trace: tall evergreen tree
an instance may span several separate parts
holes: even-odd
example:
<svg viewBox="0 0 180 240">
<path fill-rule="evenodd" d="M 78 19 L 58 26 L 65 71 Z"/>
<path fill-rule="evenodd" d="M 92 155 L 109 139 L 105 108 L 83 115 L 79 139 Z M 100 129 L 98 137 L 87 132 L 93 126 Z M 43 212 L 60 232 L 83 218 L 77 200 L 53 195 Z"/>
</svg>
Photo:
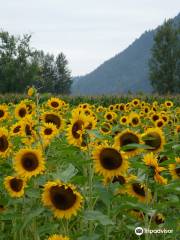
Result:
<svg viewBox="0 0 180 240">
<path fill-rule="evenodd" d="M 152 49 L 152 56 L 149 63 L 150 71 L 150 77 L 151 83 L 155 91 L 161 94 L 180 92 L 180 88 L 178 87 L 177 89 L 177 83 L 179 82 L 180 78 L 178 67 L 180 58 L 179 53 L 180 48 L 179 43 L 179 29 L 174 26 L 172 21 L 168 20 L 159 28 L 154 38 L 154 45 Z"/>
<path fill-rule="evenodd" d="M 57 57 L 55 62 L 56 64 L 56 78 L 54 84 L 54 91 L 55 93 L 64 94 L 69 94 L 70 92 L 71 85 L 72 83 L 71 74 L 68 68 L 68 62 L 64 54 L 63 53 L 59 53 Z"/>
</svg>

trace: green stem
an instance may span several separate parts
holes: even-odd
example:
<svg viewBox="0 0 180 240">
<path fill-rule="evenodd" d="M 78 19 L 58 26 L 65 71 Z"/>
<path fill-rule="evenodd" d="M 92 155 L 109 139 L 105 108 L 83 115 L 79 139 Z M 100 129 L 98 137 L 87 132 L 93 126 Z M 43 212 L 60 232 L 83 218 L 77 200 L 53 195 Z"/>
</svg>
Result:
<svg viewBox="0 0 180 240">
<path fill-rule="evenodd" d="M 105 240 L 109 240 L 109 225 L 106 225 L 105 228 Z M 108 204 L 107 212 L 107 216 L 110 217 L 111 205 L 111 203 Z"/>
</svg>

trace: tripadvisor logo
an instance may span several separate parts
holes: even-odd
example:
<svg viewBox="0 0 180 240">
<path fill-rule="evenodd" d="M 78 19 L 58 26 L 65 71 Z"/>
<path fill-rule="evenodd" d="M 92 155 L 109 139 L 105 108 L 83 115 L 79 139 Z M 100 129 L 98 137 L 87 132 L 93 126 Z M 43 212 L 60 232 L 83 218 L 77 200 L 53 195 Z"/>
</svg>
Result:
<svg viewBox="0 0 180 240">
<path fill-rule="evenodd" d="M 141 227 L 136 227 L 135 230 L 135 234 L 139 236 L 143 234 L 143 233 L 148 234 L 154 234 L 152 233 L 159 234 L 164 234 L 173 233 L 173 230 L 171 229 L 152 229 L 154 230 L 145 228 L 144 229 Z"/>
<path fill-rule="evenodd" d="M 135 234 L 139 236 L 143 234 L 143 232 L 144 232 L 142 227 L 136 227 L 135 230 Z"/>
</svg>

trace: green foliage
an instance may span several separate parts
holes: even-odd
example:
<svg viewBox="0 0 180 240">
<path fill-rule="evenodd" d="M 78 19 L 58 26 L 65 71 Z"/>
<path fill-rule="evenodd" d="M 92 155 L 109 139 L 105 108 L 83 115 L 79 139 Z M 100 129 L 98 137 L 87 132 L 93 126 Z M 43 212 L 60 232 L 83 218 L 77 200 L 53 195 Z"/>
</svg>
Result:
<svg viewBox="0 0 180 240">
<path fill-rule="evenodd" d="M 36 87 L 40 88 L 41 92 L 50 92 L 58 94 L 69 94 L 72 81 L 71 80 L 71 75 L 67 65 L 68 63 L 64 54 L 62 53 L 58 54 L 56 60 L 53 54 L 46 54 L 42 51 L 38 51 L 33 49 L 30 45 L 31 35 L 24 35 L 23 37 L 11 35 L 8 32 L 2 31 L 0 33 L 0 93 L 8 93 L 17 92 L 21 93 L 29 86 L 35 85 Z"/>
<path fill-rule="evenodd" d="M 179 70 L 180 56 L 180 46 L 179 42 L 180 34 L 180 26 L 176 27 L 172 20 L 168 20 L 159 28 L 154 38 L 154 44 L 152 50 L 152 57 L 149 64 L 150 70 L 150 77 L 152 85 L 155 91 L 161 94 L 171 93 L 175 93 L 180 92 L 180 74 Z"/>
</svg>

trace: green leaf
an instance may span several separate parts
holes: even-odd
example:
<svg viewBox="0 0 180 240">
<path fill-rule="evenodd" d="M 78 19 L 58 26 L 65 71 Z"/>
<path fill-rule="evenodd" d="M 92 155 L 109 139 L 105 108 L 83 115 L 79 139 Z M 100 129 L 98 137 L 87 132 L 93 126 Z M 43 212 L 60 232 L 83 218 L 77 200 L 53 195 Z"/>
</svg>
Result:
<svg viewBox="0 0 180 240">
<path fill-rule="evenodd" d="M 44 208 L 38 208 L 33 210 L 28 214 L 27 215 L 23 225 L 22 226 L 20 230 L 20 231 L 24 231 L 23 230 L 32 220 L 34 218 L 40 215 L 44 210 Z"/>
<path fill-rule="evenodd" d="M 179 144 L 172 146 L 172 149 L 176 150 L 180 150 L 180 144 Z"/>
<path fill-rule="evenodd" d="M 127 144 L 127 145 L 122 147 L 121 150 L 126 151 L 126 150 L 137 149 L 146 149 L 150 150 L 153 149 L 153 148 L 147 145 L 143 144 L 137 144 L 133 143 L 131 144 Z"/>
<path fill-rule="evenodd" d="M 78 238 L 77 240 L 98 240 L 100 237 L 101 236 L 97 234 L 93 234 L 90 236 L 84 235 Z"/>
<path fill-rule="evenodd" d="M 63 182 L 67 182 L 71 180 L 71 178 L 75 176 L 78 172 L 78 170 L 73 166 L 75 165 L 69 164 L 67 169 L 62 172 L 58 172 L 52 176 L 55 178 L 61 179 Z"/>
<path fill-rule="evenodd" d="M 106 225 L 110 225 L 114 224 L 112 220 L 110 219 L 108 219 L 110 218 L 99 211 L 93 211 L 87 210 L 89 211 L 85 211 L 84 217 L 89 221 L 99 221 L 99 223 L 105 226 Z"/>
</svg>

